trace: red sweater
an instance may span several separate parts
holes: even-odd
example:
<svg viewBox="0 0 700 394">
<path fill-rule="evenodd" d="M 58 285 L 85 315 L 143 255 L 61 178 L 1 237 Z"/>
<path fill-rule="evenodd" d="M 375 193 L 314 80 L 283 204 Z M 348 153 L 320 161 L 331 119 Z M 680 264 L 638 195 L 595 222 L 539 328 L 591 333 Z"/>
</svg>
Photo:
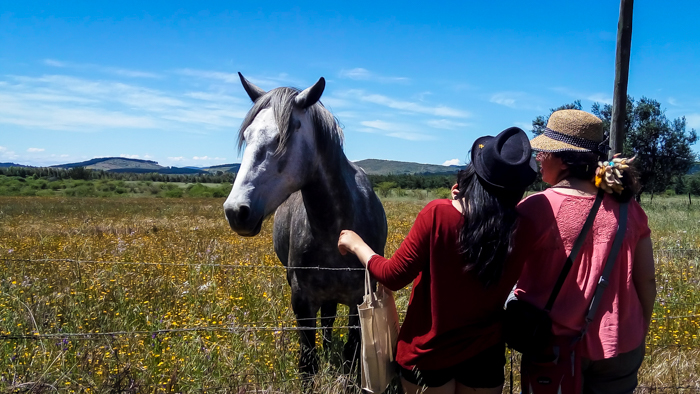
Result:
<svg viewBox="0 0 700 394">
<path fill-rule="evenodd" d="M 397 353 L 397 362 L 403 367 L 409 369 L 415 366 L 423 370 L 443 369 L 457 364 L 498 343 L 501 339 L 501 327 L 500 318 L 505 300 L 513 287 L 522 268 L 522 264 L 509 262 L 500 281 L 487 288 L 479 282 L 475 273 L 465 272 L 463 259 L 458 251 L 458 234 L 463 222 L 463 216 L 452 204 L 451 200 L 436 200 L 429 203 L 418 215 L 408 235 L 391 259 L 373 255 L 368 265 L 371 274 L 380 282 L 392 290 L 399 290 L 413 281 L 413 287 L 405 319 L 399 334 Z"/>
</svg>

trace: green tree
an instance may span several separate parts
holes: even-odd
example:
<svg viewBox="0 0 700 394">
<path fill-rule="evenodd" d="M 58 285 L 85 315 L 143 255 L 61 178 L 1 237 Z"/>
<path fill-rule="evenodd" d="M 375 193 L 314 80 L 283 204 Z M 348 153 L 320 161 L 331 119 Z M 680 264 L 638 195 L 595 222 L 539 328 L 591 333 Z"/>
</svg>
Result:
<svg viewBox="0 0 700 394">
<path fill-rule="evenodd" d="M 689 192 L 693 195 L 700 196 L 700 176 L 697 175 L 691 176 L 689 183 Z"/>
<path fill-rule="evenodd" d="M 559 107 L 550 109 L 550 114 L 546 116 L 538 116 L 532 123 L 533 128 L 531 131 L 534 136 L 538 136 L 543 133 L 546 126 L 549 118 L 553 112 L 565 109 L 573 109 L 582 110 L 581 101 L 576 99 L 574 102 L 569 104 L 565 104 Z"/>
<path fill-rule="evenodd" d="M 674 188 L 675 193 L 678 195 L 683 195 L 689 192 L 689 188 L 688 183 L 685 178 L 687 178 L 684 176 L 678 176 Z"/>
<path fill-rule="evenodd" d="M 695 129 L 686 130 L 686 121 L 684 117 L 668 120 L 658 101 L 643 97 L 636 103 L 633 98 L 628 97 L 626 110 L 624 154 L 628 156 L 638 155 L 634 165 L 638 172 L 643 192 L 650 193 L 652 200 L 655 193 L 663 192 L 673 185 L 673 180 L 686 174 L 693 164 L 696 158 L 691 148 L 698 138 Z M 592 108 L 592 112 L 603 120 L 605 126 L 609 128 L 612 110 L 609 104 L 602 105 L 595 103 Z"/>
<path fill-rule="evenodd" d="M 391 182 L 383 181 L 385 182 L 380 182 L 377 186 L 379 190 L 379 194 L 383 197 L 387 197 L 391 189 L 397 187 L 397 185 L 395 182 Z"/>
</svg>

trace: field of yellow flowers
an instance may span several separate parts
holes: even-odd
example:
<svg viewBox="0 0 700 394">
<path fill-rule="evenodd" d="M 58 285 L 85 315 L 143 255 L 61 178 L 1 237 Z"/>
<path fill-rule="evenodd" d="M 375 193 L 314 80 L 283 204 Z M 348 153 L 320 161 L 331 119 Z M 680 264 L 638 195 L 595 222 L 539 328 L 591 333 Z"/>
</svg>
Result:
<svg viewBox="0 0 700 394">
<path fill-rule="evenodd" d="M 232 233 L 223 216 L 222 199 L 64 198 L 0 197 L 0 392 L 228 392 L 233 391 L 302 392 L 302 386 L 296 371 L 298 344 L 285 274 L 272 249 L 270 220 L 266 221 L 259 236 L 245 239 Z M 684 205 L 681 200 L 656 200 L 647 209 L 657 252 L 658 300 L 648 342 L 647 357 L 640 374 L 640 391 L 700 389 L 700 296 L 697 291 L 700 278 L 700 208 Z M 399 246 L 417 213 L 428 200 L 394 200 L 384 201 L 390 228 L 386 252 L 390 256 Z M 342 392 L 354 381 L 340 371 L 338 358 L 347 329 L 335 329 L 333 349 L 322 355 L 322 372 L 314 382 L 317 392 Z M 396 293 L 399 309 L 406 309 L 408 289 Z M 347 326 L 347 318 L 339 317 L 335 326 Z M 338 315 L 347 315 L 347 308 L 340 307 Z"/>
</svg>

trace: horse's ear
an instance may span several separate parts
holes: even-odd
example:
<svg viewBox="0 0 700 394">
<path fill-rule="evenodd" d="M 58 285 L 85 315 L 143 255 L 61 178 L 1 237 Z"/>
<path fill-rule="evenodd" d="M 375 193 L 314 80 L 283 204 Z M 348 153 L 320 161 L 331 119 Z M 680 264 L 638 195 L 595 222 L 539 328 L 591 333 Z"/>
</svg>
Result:
<svg viewBox="0 0 700 394">
<path fill-rule="evenodd" d="M 246 79 L 243 76 L 240 72 L 238 72 L 242 85 L 252 101 L 254 102 L 260 97 L 267 93 L 266 92 L 250 82 Z"/>
<path fill-rule="evenodd" d="M 295 99 L 295 105 L 303 109 L 307 108 L 316 103 L 320 98 L 325 88 L 325 80 L 322 76 L 314 85 L 306 89 L 298 94 Z"/>
</svg>

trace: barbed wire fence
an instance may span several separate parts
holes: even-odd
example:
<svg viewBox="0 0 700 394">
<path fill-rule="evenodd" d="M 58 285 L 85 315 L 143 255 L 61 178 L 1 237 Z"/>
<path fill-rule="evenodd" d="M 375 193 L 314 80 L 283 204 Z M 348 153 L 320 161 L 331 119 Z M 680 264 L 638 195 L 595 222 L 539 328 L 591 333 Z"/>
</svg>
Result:
<svg viewBox="0 0 700 394">
<path fill-rule="evenodd" d="M 269 320 L 229 325 L 217 325 L 166 329 L 99 332 L 47 333 L 35 332 L 31 334 L 0 334 L 0 341 L 16 341 L 49 339 L 60 340 L 86 340 L 111 339 L 122 336 L 132 337 L 147 336 L 154 338 L 160 334 L 196 332 L 214 332 L 236 334 L 256 332 L 269 332 L 284 333 L 305 330 L 323 330 L 325 327 L 297 327 L 296 323 L 301 320 L 320 320 L 321 316 L 316 318 L 285 320 Z M 171 267 L 213 267 L 233 269 L 309 270 L 344 271 L 364 271 L 364 268 L 350 267 L 287 267 L 279 265 L 199 263 L 160 263 L 137 261 L 82 260 L 65 258 L 57 259 L 48 258 L 36 259 L 14 258 L 3 258 L 4 263 L 67 263 L 83 265 L 117 265 Z M 256 392 L 260 388 L 287 383 L 298 382 L 301 378 L 281 379 L 269 373 L 254 373 L 231 374 L 232 378 L 242 378 L 235 388 L 244 392 L 249 389 Z M 662 392 L 700 392 L 700 381 L 693 385 L 673 385 L 655 384 L 638 386 L 637 392 L 651 393 Z M 655 261 L 682 256 L 687 259 L 700 259 L 700 249 L 671 249 L 654 250 Z M 700 346 L 692 347 L 676 344 L 659 345 L 654 343 L 647 343 L 652 359 L 657 352 L 668 349 L 700 351 Z M 662 300 L 656 300 L 661 306 L 684 306 L 697 311 L 700 304 L 687 303 Z M 663 316 L 664 320 L 684 319 L 700 317 L 698 313 L 675 316 Z M 232 389 L 231 385 L 220 387 L 206 387 L 207 392 L 226 392 Z M 516 384 L 511 374 L 504 388 L 505 393 Z M 511 358 L 509 367 L 511 371 L 516 367 L 520 358 L 516 357 L 516 365 L 513 365 L 513 350 L 508 350 Z M 360 328 L 359 326 L 341 325 L 332 327 L 336 329 L 351 329 Z M 332 318 L 347 318 L 358 315 L 334 315 Z M 40 383 L 22 383 L 27 387 L 13 387 L 17 390 L 31 388 L 25 385 Z M 160 387 L 163 385 L 151 385 L 147 387 Z M 275 392 L 273 389 L 264 392 Z M 146 386 L 138 386 L 140 390 Z"/>
</svg>

